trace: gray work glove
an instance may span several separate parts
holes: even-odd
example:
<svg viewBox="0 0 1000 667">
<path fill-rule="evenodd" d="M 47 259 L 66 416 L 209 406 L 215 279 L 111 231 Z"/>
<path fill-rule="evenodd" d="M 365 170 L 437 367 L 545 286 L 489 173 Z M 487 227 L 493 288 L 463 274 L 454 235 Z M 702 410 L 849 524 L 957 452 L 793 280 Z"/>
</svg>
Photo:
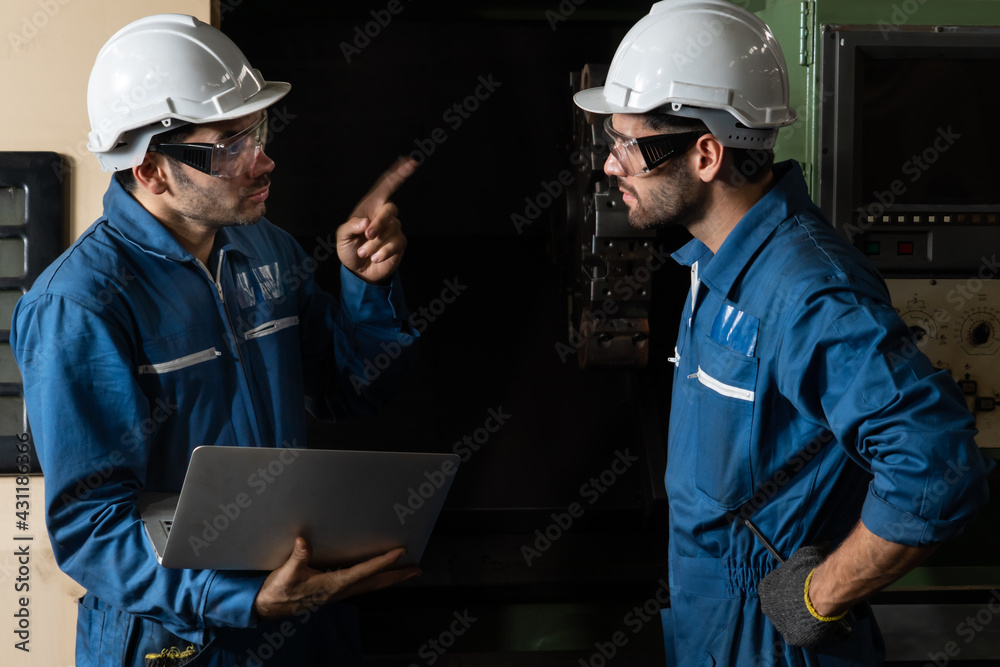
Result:
<svg viewBox="0 0 1000 667">
<path fill-rule="evenodd" d="M 844 619 L 823 621 L 813 616 L 805 602 L 805 583 L 808 576 L 824 559 L 824 551 L 818 547 L 810 546 L 799 549 L 782 565 L 771 572 L 760 581 L 757 588 L 761 609 L 789 645 L 810 648 L 814 648 L 831 639 L 844 640 L 850 633 L 850 627 Z"/>
</svg>

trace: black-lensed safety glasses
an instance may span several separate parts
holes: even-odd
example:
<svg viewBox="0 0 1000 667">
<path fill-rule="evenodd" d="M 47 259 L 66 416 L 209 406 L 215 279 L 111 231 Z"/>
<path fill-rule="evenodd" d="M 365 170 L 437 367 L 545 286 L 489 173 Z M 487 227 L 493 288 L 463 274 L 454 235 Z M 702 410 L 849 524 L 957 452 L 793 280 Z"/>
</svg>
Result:
<svg viewBox="0 0 1000 667">
<path fill-rule="evenodd" d="M 613 128 L 611 115 L 604 121 L 604 130 L 609 142 L 611 153 L 629 177 L 647 173 L 664 163 L 674 156 L 690 149 L 698 138 L 710 132 L 706 130 L 647 136 L 636 138 L 621 133 Z"/>
<path fill-rule="evenodd" d="M 268 137 L 268 117 L 265 109 L 257 122 L 236 134 L 213 143 L 165 143 L 149 147 L 150 151 L 162 153 L 211 176 L 225 178 L 234 178 L 249 172 L 258 155 L 265 149 Z"/>
</svg>

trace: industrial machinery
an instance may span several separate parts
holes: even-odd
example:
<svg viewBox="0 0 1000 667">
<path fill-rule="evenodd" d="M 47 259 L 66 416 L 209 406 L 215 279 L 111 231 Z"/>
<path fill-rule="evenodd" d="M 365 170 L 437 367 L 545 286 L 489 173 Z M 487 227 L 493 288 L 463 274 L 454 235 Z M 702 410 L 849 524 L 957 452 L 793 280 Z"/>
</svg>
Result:
<svg viewBox="0 0 1000 667">
<path fill-rule="evenodd" d="M 1000 78 L 1000 28 L 965 28 L 950 26 L 881 27 L 830 25 L 823 29 L 822 159 L 820 163 L 821 203 L 834 225 L 880 269 L 888 281 L 894 304 L 914 334 L 914 343 L 937 367 L 949 370 L 967 396 L 979 428 L 979 447 L 1000 448 L 995 409 L 1000 393 L 997 375 L 1000 370 L 1000 321 L 996 318 L 1000 299 L 996 252 L 1000 247 L 1000 194 L 995 187 L 999 172 L 992 158 L 1000 144 L 987 118 L 1000 104 L 1000 90 L 984 83 Z"/>
<path fill-rule="evenodd" d="M 909 14 L 901 13 L 894 22 L 854 25 L 821 22 L 813 31 L 816 53 L 821 55 L 816 182 L 812 191 L 836 228 L 877 266 L 886 280 L 895 307 L 912 333 L 911 350 L 923 352 L 937 368 L 948 371 L 966 396 L 979 432 L 976 443 L 991 457 L 1000 458 L 1000 285 L 997 252 L 1000 248 L 1000 192 L 996 187 L 1000 172 L 993 157 L 1000 146 L 990 118 L 1000 102 L 1000 94 L 992 84 L 1000 73 L 1000 28 L 945 25 L 910 25 Z M 874 599 L 891 660 L 939 660 L 938 646 L 950 646 L 956 650 L 944 657 L 958 662 L 996 657 L 1000 651 L 1000 636 L 987 631 L 973 641 L 963 636 L 964 621 L 975 616 L 1000 582 L 996 558 L 996 501 L 957 540 L 941 547 L 932 558 Z M 989 482 L 994 499 L 999 491 L 995 471 Z M 815 63 L 805 51 L 806 64 Z"/>
<path fill-rule="evenodd" d="M 935 366 L 949 371 L 967 397 L 970 409 L 976 417 L 979 447 L 993 449 L 1000 446 L 1000 412 L 997 407 L 1000 397 L 1000 285 L 998 280 L 983 280 L 974 275 L 964 279 L 941 279 L 937 278 L 891 279 L 887 281 L 894 303 L 913 334 L 913 346 L 926 354 Z"/>
<path fill-rule="evenodd" d="M 949 370 L 967 396 L 980 431 L 978 442 L 982 448 L 1000 448 L 995 408 L 1000 395 L 1000 319 L 1000 280 L 996 253 L 1000 246 L 1000 194 L 995 185 L 999 173 L 992 157 L 1000 147 L 988 117 L 1000 103 L 997 87 L 983 84 L 1000 76 L 1000 29 L 945 26 L 914 26 L 909 28 L 829 25 L 822 30 L 823 75 L 822 156 L 820 163 L 820 203 L 836 227 L 870 259 L 888 280 L 894 303 L 914 335 L 914 343 L 937 367 Z"/>
<path fill-rule="evenodd" d="M 570 263 L 571 311 L 570 339 L 577 348 L 580 369 L 643 369 L 649 360 L 649 312 L 652 295 L 652 266 L 659 266 L 654 260 L 655 231 L 634 229 L 627 221 L 627 209 L 612 177 L 605 175 L 602 168 L 610 150 L 603 132 L 604 117 L 584 111 L 573 105 L 573 152 L 569 161 L 583 169 L 583 176 L 575 181 L 576 189 L 567 196 L 567 213 Z M 571 74 L 572 92 L 603 85 L 609 66 L 588 64 L 580 72 Z"/>
<path fill-rule="evenodd" d="M 921 26 L 906 30 L 832 25 L 822 31 L 823 91 L 821 124 L 820 203 L 836 226 L 887 275 L 914 275 L 975 272 L 984 252 L 995 251 L 1000 237 L 1000 194 L 995 187 L 997 170 L 993 156 L 1000 147 L 1000 139 L 991 129 L 991 111 L 1000 105 L 1000 90 L 987 83 L 1000 78 L 1000 28 L 965 28 L 949 26 Z"/>
</svg>

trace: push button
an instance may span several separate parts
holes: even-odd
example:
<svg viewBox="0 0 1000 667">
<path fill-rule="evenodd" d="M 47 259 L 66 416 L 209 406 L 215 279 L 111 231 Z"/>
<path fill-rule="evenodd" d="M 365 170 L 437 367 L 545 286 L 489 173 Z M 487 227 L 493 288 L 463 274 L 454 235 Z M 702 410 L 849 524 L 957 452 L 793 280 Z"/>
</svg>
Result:
<svg viewBox="0 0 1000 667">
<path fill-rule="evenodd" d="M 964 394 L 969 395 L 976 395 L 978 391 L 977 380 L 959 380 L 957 383 L 960 388 Z"/>
<path fill-rule="evenodd" d="M 993 411 L 996 407 L 996 399 L 993 397 L 976 397 L 974 403 L 976 412 L 986 412 Z"/>
</svg>

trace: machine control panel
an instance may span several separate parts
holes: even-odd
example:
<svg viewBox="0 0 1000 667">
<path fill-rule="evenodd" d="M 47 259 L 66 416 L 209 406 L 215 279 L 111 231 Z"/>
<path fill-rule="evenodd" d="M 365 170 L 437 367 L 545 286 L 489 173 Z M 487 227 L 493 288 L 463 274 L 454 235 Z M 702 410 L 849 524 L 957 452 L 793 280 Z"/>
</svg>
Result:
<svg viewBox="0 0 1000 667">
<path fill-rule="evenodd" d="M 965 394 L 970 411 L 974 414 L 979 432 L 977 442 L 981 448 L 1000 448 L 1000 280 L 971 279 L 890 279 L 886 281 L 895 307 L 913 334 L 915 343 L 936 367 L 947 370 Z"/>
</svg>

